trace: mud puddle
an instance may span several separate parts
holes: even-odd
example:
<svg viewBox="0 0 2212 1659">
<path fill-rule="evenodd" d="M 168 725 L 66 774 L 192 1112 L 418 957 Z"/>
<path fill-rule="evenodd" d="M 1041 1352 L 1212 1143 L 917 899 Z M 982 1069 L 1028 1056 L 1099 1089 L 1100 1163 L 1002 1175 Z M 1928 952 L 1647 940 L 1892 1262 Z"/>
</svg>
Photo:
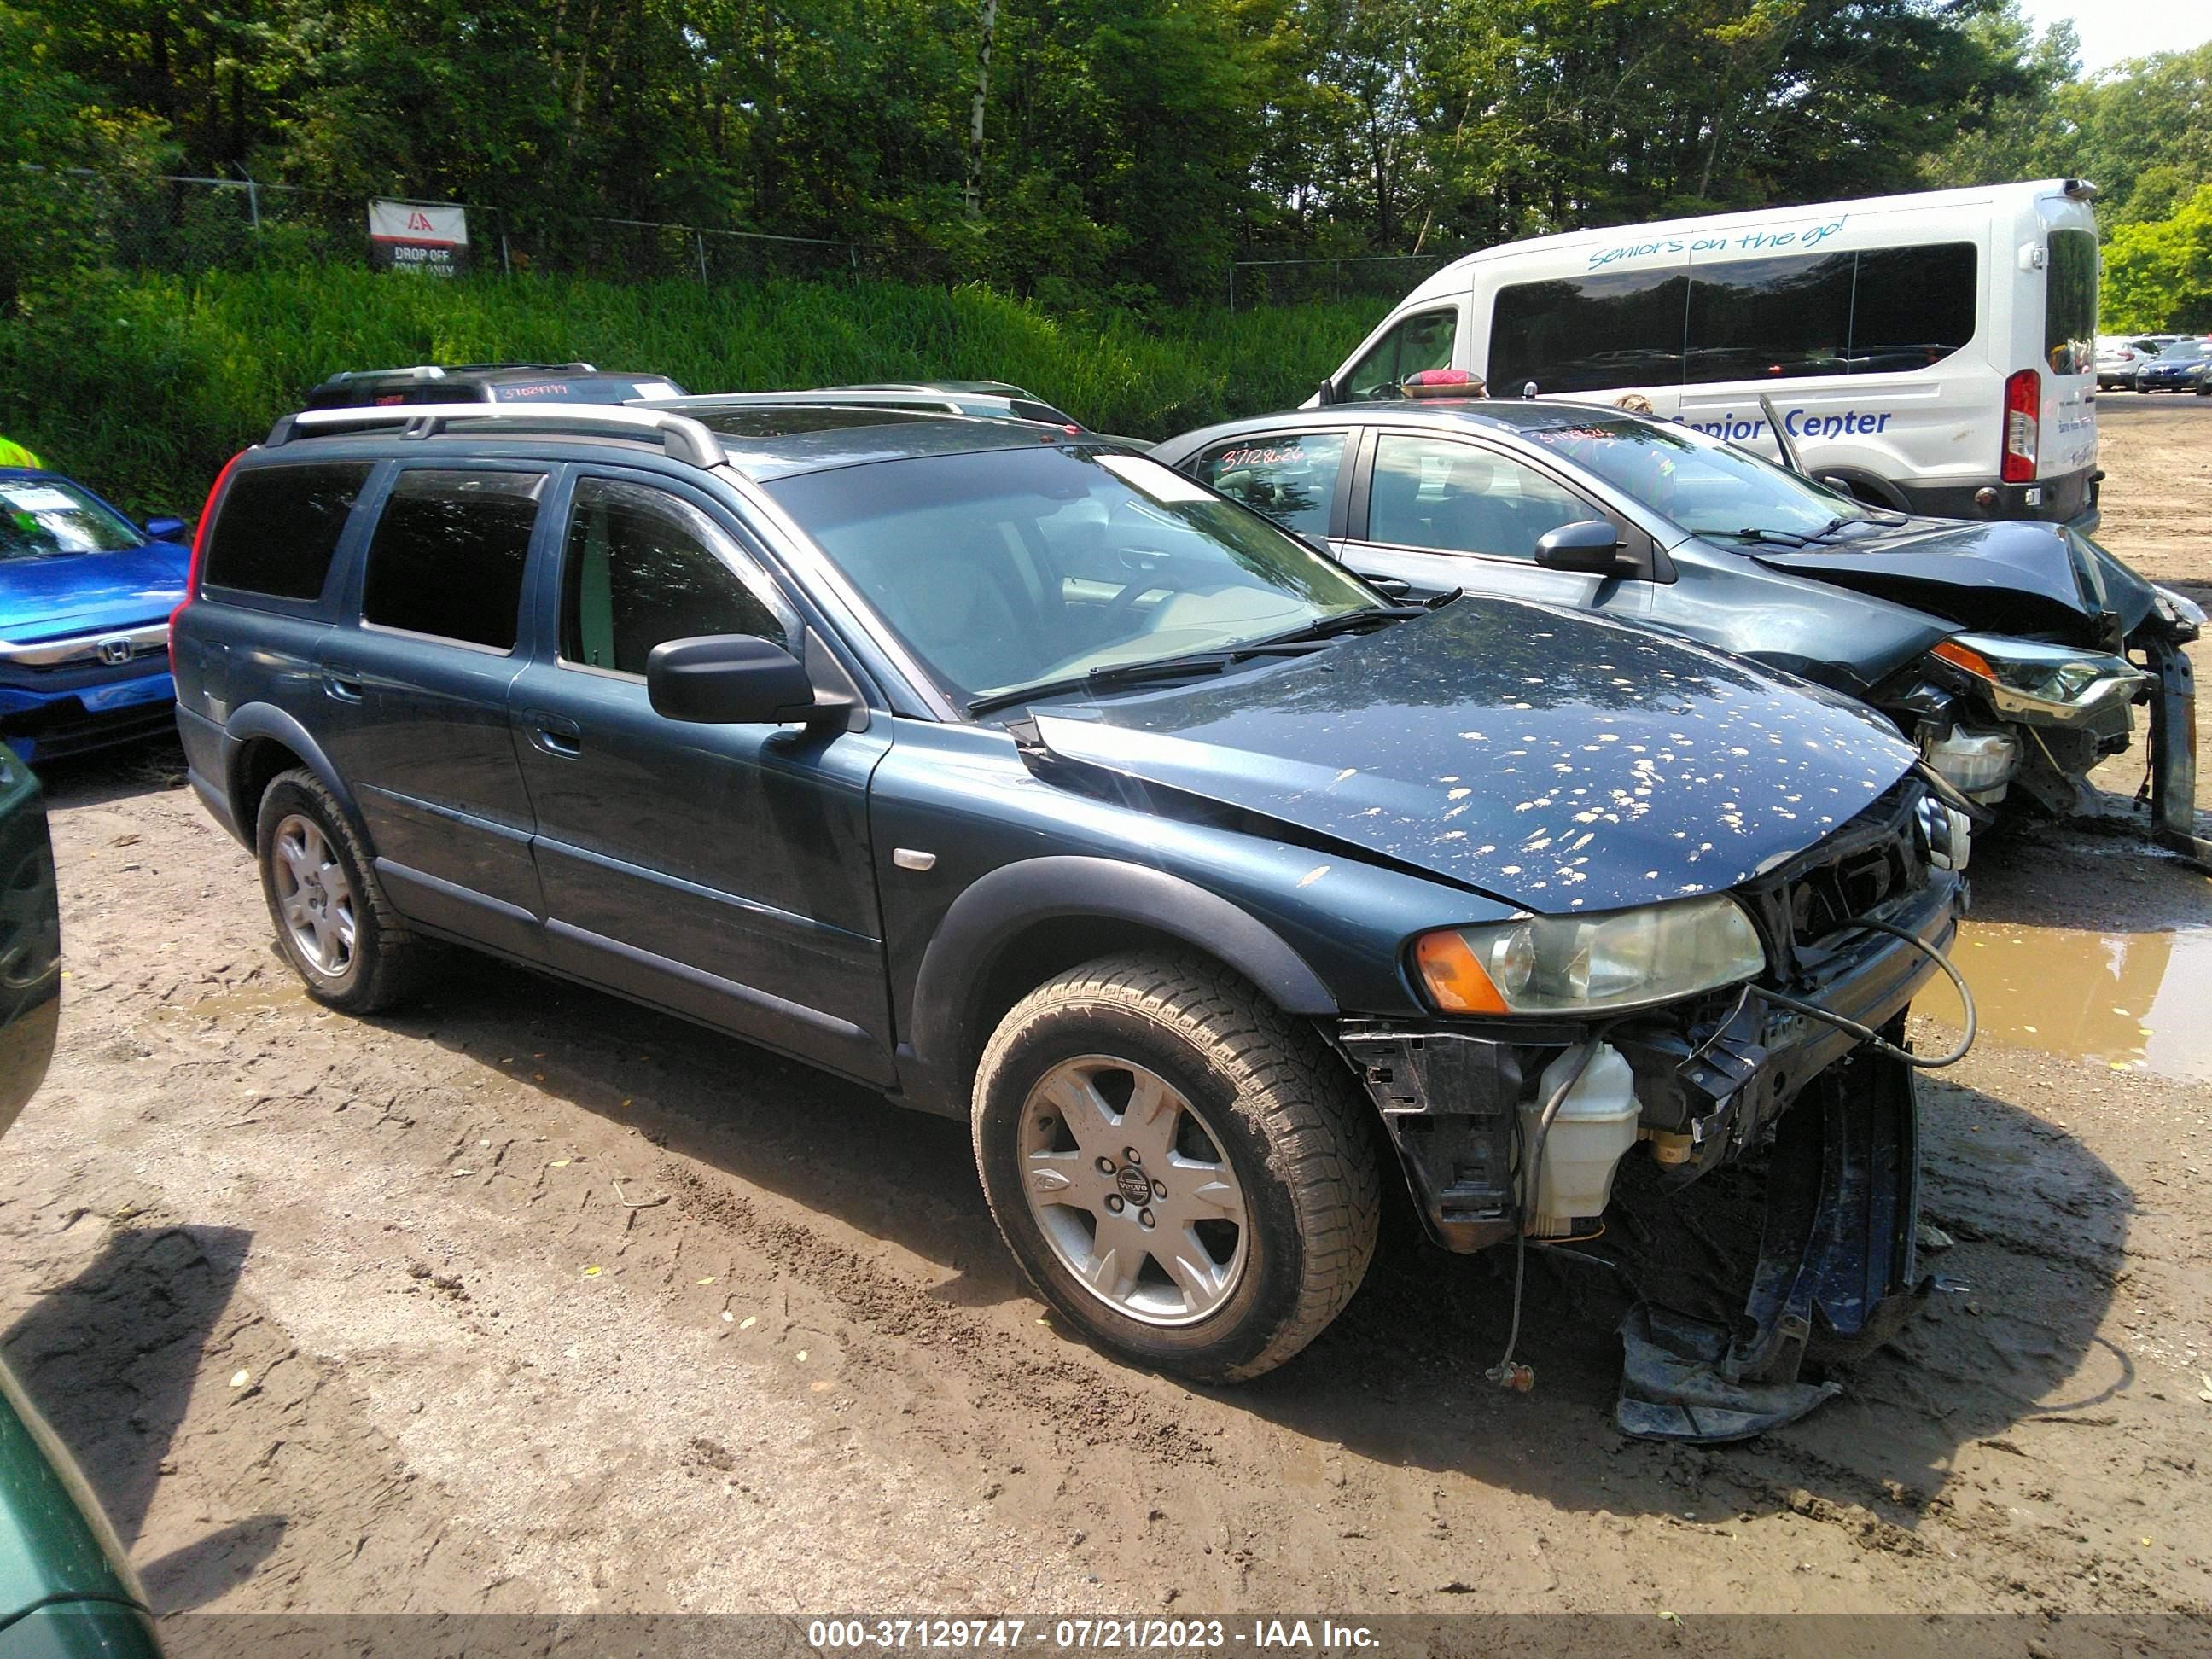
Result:
<svg viewBox="0 0 2212 1659">
<path fill-rule="evenodd" d="M 2113 933 L 1969 921 L 1962 922 L 1954 957 L 1975 994 L 1982 1034 L 1991 1041 L 2179 1079 L 2212 1081 L 2212 927 L 2137 933 Z"/>
</svg>

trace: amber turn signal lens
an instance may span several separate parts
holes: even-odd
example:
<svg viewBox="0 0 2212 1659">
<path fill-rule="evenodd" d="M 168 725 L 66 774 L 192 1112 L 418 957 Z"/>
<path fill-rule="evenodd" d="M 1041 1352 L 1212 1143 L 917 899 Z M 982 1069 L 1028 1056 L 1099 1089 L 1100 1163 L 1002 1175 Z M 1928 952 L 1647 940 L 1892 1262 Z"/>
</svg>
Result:
<svg viewBox="0 0 2212 1659">
<path fill-rule="evenodd" d="M 1444 930 L 1422 935 L 1414 945 L 1414 960 L 1423 982 L 1439 1010 L 1449 1012 L 1504 1015 L 1509 1011 L 1498 988 L 1464 939 L 1456 931 Z"/>
<path fill-rule="evenodd" d="M 1934 647 L 1931 654 L 1985 681 L 1995 683 L 1998 678 L 1993 667 L 1982 655 L 1954 640 L 1946 640 Z"/>
</svg>

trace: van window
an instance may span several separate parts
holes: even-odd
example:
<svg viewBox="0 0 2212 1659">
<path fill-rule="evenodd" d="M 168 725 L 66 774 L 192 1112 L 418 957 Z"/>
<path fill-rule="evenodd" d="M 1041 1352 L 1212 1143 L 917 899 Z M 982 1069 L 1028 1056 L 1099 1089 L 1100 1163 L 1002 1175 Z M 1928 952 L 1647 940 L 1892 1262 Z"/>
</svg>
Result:
<svg viewBox="0 0 2212 1659">
<path fill-rule="evenodd" d="M 1418 372 L 1450 367 L 1456 336 L 1458 314 L 1456 307 L 1413 314 L 1395 324 L 1344 377 L 1338 395 L 1352 400 L 1394 398 L 1405 380 Z"/>
<path fill-rule="evenodd" d="M 1838 253 L 1738 260 L 1693 267 L 1690 283 L 1684 380 L 1690 383 L 1838 374 L 1848 372 L 1853 301 L 1855 255 Z"/>
<path fill-rule="evenodd" d="M 1680 381 L 1687 280 L 1681 273 L 1661 271 L 1607 273 L 1505 286 L 1498 290 L 1494 304 L 1488 380 L 1496 394 L 1518 396 L 1529 380 L 1547 393 Z"/>
<path fill-rule="evenodd" d="M 1494 301 L 1490 377 L 1494 387 L 1514 392 L 1530 380 L 1552 394 L 1648 384 L 1689 384 L 1911 370 L 1938 362 L 1971 341 L 1978 321 L 1978 254 L 1972 243 L 1951 243 L 1847 253 L 1820 253 L 1699 264 L 1689 272 L 1621 272 L 1506 286 Z"/>
<path fill-rule="evenodd" d="M 2098 303 L 2099 258 L 2095 234 L 2086 230 L 2062 229 L 2051 232 L 2046 264 L 2045 338 L 2045 358 L 2052 372 L 2062 376 L 2094 372 L 2094 337 Z"/>
<path fill-rule="evenodd" d="M 1192 469 L 1199 477 L 1225 495 L 1313 542 L 1326 538 L 1346 437 L 1340 432 L 1310 432 L 1243 437 L 1202 450 Z"/>
<path fill-rule="evenodd" d="M 411 468 L 401 472 L 387 498 L 368 552 L 362 616 L 365 623 L 507 651 L 514 647 L 525 562 L 546 474 L 532 472 Z"/>
<path fill-rule="evenodd" d="M 749 635 L 785 644 L 790 635 L 783 622 L 714 550 L 724 539 L 705 514 L 662 491 L 605 479 L 585 478 L 577 486 L 566 540 L 560 656 L 569 663 L 643 676 L 652 648 L 667 640 L 721 635 Z"/>
<path fill-rule="evenodd" d="M 202 580 L 206 586 L 276 598 L 310 601 L 319 599 L 329 568 L 353 507 L 373 469 L 372 462 L 254 467 L 237 472 L 227 488 L 206 553 Z"/>
<path fill-rule="evenodd" d="M 1851 373 L 1890 373 L 1916 369 L 1937 362 L 1967 344 L 1976 331 L 1978 301 L 1978 255 L 1972 243 L 1949 243 L 1863 252 L 1857 257 L 1850 351 Z"/>
</svg>

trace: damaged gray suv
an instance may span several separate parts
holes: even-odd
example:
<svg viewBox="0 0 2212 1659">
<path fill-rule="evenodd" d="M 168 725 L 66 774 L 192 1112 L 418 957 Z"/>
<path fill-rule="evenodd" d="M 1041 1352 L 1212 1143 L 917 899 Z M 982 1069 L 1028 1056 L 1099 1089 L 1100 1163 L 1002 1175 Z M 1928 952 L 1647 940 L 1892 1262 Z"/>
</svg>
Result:
<svg viewBox="0 0 2212 1659">
<path fill-rule="evenodd" d="M 1964 822 L 1869 711 L 1695 647 L 1546 605 L 1486 599 L 1398 605 L 1259 515 L 1112 443 L 1015 422 L 748 403 L 723 409 L 340 409 L 288 417 L 216 483 L 173 637 L 182 733 L 198 796 L 256 855 L 276 940 L 315 997 L 349 1012 L 396 1006 L 448 946 L 488 952 L 691 1018 L 970 1125 L 982 1188 L 1009 1247 L 1052 1306 L 1115 1352 L 1200 1378 L 1253 1377 L 1297 1353 L 1343 1309 L 1370 1262 L 1385 1182 L 1402 1182 L 1434 1238 L 1455 1251 L 1587 1231 L 1629 1158 L 1676 1184 L 1771 1148 L 1774 1251 L 1731 1363 L 1741 1376 L 1788 1376 L 1809 1335 L 1862 1331 L 1911 1279 L 1914 1111 L 1900 1026 L 1953 935 Z"/>
</svg>

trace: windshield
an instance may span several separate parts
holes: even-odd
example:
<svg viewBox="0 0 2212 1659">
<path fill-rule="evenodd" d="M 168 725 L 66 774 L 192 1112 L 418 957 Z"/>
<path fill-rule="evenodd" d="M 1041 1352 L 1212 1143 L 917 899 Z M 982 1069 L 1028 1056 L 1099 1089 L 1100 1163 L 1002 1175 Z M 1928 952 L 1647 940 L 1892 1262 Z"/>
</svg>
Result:
<svg viewBox="0 0 2212 1659">
<path fill-rule="evenodd" d="M 1803 538 L 1825 534 L 1838 523 L 1874 520 L 1877 516 L 1848 497 L 1734 447 L 1699 441 L 1680 428 L 1625 418 L 1526 432 L 1527 438 L 1573 460 L 1693 533 L 1728 536 L 1765 535 Z"/>
<path fill-rule="evenodd" d="M 2155 355 L 2164 360 L 2194 360 L 2208 356 L 2208 349 L 2203 343 L 2197 341 L 2184 341 L 2172 343 L 2159 349 Z"/>
<path fill-rule="evenodd" d="M 1241 647 L 1382 603 L 1346 571 L 1253 513 L 1224 501 L 1158 463 L 1132 455 L 1057 445 L 1048 447 L 916 457 L 787 477 L 767 487 L 912 652 L 963 702 L 1116 665 Z"/>
<path fill-rule="evenodd" d="M 0 479 L 0 561 L 71 554 L 118 551 L 140 546 L 146 539 L 137 529 L 74 484 L 53 478 Z"/>
</svg>

